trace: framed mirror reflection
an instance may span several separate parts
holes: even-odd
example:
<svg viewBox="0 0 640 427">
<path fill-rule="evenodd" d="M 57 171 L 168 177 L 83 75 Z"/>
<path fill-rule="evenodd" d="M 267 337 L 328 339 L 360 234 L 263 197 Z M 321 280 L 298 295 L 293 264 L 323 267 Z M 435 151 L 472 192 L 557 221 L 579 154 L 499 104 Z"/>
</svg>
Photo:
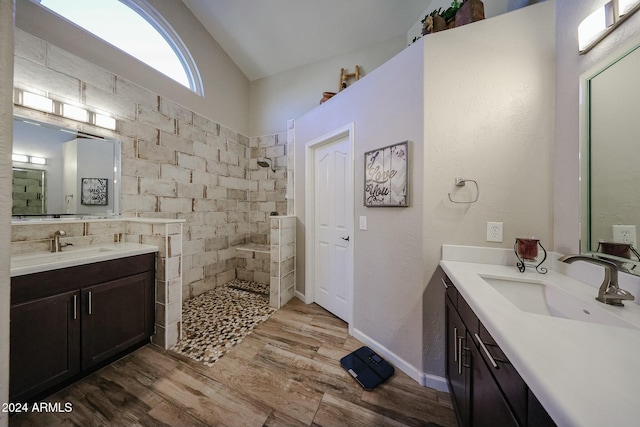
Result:
<svg viewBox="0 0 640 427">
<path fill-rule="evenodd" d="M 582 248 L 584 252 L 615 261 L 625 271 L 640 275 L 640 255 L 638 251 L 638 233 L 640 226 L 640 81 L 637 74 L 640 69 L 640 44 L 636 44 L 620 51 L 582 78 L 584 106 L 583 111 L 583 136 L 581 157 L 582 207 Z"/>
<path fill-rule="evenodd" d="M 19 117 L 14 117 L 13 165 L 13 219 L 38 219 L 42 217 L 63 217 L 77 215 L 118 215 L 120 211 L 120 180 L 121 146 L 120 142 L 82 133 L 78 131 Z M 87 191 L 91 191 L 93 196 L 92 202 L 85 204 Z M 86 183 L 88 178 L 93 186 L 89 189 Z M 100 183 L 99 189 L 96 183 Z"/>
</svg>

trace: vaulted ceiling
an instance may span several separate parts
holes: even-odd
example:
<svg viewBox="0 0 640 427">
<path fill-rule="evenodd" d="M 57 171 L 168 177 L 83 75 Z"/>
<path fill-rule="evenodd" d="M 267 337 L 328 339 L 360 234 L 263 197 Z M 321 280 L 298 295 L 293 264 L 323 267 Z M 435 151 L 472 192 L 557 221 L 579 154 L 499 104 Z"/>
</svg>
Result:
<svg viewBox="0 0 640 427">
<path fill-rule="evenodd" d="M 405 36 L 413 24 L 420 19 L 432 0 L 183 0 L 186 5 L 244 73 L 252 81 L 303 65 L 346 53 L 400 36 Z"/>
</svg>

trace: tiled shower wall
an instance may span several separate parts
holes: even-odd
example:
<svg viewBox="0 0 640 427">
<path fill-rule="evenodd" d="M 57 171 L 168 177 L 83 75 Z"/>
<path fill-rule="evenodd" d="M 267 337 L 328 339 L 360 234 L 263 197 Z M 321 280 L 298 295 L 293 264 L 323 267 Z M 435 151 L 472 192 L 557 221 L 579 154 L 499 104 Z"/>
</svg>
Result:
<svg viewBox="0 0 640 427">
<path fill-rule="evenodd" d="M 122 184 L 121 207 L 123 215 L 153 218 L 184 219 L 181 273 L 183 278 L 183 300 L 197 295 L 235 278 L 236 256 L 235 246 L 249 242 L 268 243 L 269 235 L 268 215 L 272 211 L 286 213 L 285 191 L 286 183 L 286 134 L 249 138 L 208 119 L 27 33 L 16 28 L 14 85 L 19 88 L 47 95 L 58 100 L 84 104 L 90 108 L 109 111 L 117 117 L 118 127 L 115 133 L 21 108 L 16 109 L 20 115 L 121 140 L 122 144 Z M 257 166 L 255 157 L 271 157 L 277 172 Z"/>
<path fill-rule="evenodd" d="M 257 167 L 256 160 L 252 160 L 251 178 L 258 182 L 258 189 L 250 191 L 251 211 L 251 221 L 257 223 L 257 230 L 251 234 L 250 243 L 270 244 L 270 226 L 269 217 L 272 212 L 276 212 L 280 215 L 286 215 L 287 209 L 286 195 L 287 175 L 287 133 L 250 138 L 251 158 L 268 157 L 276 172 L 268 168 L 259 167 L 253 170 L 253 166 Z"/>
</svg>

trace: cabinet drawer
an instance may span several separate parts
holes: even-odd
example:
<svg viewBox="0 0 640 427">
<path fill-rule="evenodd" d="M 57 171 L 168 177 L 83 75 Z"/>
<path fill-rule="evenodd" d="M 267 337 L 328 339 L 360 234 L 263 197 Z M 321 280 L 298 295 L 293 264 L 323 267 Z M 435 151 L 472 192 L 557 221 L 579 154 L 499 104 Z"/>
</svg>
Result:
<svg viewBox="0 0 640 427">
<path fill-rule="evenodd" d="M 481 322 L 480 321 L 478 336 L 481 340 L 474 336 L 475 343 L 480 349 L 481 356 L 489 367 L 491 372 L 521 425 L 526 425 L 527 411 L 527 396 L 528 388 L 526 384 L 519 374 Z"/>
<path fill-rule="evenodd" d="M 84 287 L 149 271 L 155 271 L 155 253 L 141 255 L 76 266 L 15 277 L 11 278 L 11 304 L 16 304 L 65 292 L 76 291 Z"/>
</svg>

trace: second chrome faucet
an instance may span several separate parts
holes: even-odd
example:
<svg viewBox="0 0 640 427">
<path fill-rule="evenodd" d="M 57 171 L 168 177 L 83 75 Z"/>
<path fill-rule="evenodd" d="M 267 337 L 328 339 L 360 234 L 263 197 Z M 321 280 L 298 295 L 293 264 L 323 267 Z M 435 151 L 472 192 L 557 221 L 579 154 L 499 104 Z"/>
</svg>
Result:
<svg viewBox="0 0 640 427">
<path fill-rule="evenodd" d="M 70 243 L 62 244 L 60 240 L 61 237 L 66 235 L 66 231 L 60 230 L 55 232 L 53 237 L 51 240 L 51 252 L 54 253 L 61 252 L 62 248 L 62 247 L 71 246 L 72 244 Z"/>
<path fill-rule="evenodd" d="M 627 291 L 618 287 L 618 268 L 613 262 L 585 255 L 565 255 L 557 260 L 570 264 L 577 261 L 582 261 L 598 265 L 604 267 L 605 271 L 603 282 L 600 286 L 596 300 L 609 305 L 623 306 L 622 300 L 634 301 L 634 296 Z"/>
</svg>

